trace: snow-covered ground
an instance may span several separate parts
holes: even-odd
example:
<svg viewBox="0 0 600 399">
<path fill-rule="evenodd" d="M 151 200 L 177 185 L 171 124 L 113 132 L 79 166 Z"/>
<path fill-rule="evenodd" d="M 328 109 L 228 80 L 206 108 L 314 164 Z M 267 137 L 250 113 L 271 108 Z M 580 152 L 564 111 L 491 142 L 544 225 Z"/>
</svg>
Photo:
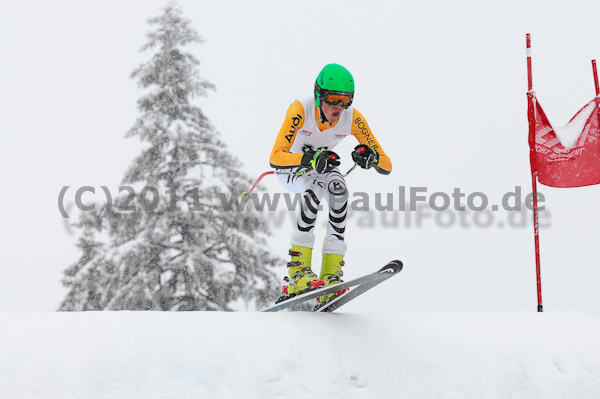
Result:
<svg viewBox="0 0 600 399">
<path fill-rule="evenodd" d="M 0 313 L 0 398 L 145 398 L 420 398 L 559 398 L 600 398 L 600 319 L 583 313 L 563 312 L 538 313 L 523 311 L 515 313 L 456 313 L 410 312 L 361 314 L 261 313 L 159 313 L 155 312 L 51 313 Z"/>
</svg>

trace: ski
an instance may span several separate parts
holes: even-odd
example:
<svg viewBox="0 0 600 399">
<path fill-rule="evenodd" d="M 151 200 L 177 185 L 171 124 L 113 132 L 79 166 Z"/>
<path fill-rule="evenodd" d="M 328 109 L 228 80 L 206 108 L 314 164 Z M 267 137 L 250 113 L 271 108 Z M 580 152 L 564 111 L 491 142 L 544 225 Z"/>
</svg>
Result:
<svg viewBox="0 0 600 399">
<path fill-rule="evenodd" d="M 401 271 L 403 266 L 402 261 L 392 261 L 378 272 L 383 276 L 381 279 L 359 285 L 347 292 L 343 294 L 333 298 L 322 306 L 317 305 L 314 311 L 317 312 L 332 312 L 381 283 Z"/>
<path fill-rule="evenodd" d="M 331 312 L 336 309 L 394 275 L 401 271 L 403 266 L 401 261 L 396 260 L 390 262 L 385 266 L 379 270 L 361 277 L 338 284 L 327 287 L 321 288 L 298 295 L 262 310 L 262 312 L 275 312 L 290 308 L 318 297 L 336 292 L 347 288 L 356 287 L 349 292 L 344 293 L 338 297 L 333 299 L 315 311 L 322 311 Z"/>
</svg>

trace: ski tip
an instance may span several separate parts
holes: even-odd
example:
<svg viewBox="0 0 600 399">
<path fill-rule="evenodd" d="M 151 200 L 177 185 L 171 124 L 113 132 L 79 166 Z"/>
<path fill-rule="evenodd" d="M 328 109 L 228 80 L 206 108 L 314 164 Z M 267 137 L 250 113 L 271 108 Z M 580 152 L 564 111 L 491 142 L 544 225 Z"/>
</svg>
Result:
<svg viewBox="0 0 600 399">
<path fill-rule="evenodd" d="M 384 267 L 380 270 L 382 272 L 388 270 L 390 271 L 388 272 L 396 273 L 400 272 L 403 268 L 403 263 L 399 260 L 392 260 Z"/>
</svg>

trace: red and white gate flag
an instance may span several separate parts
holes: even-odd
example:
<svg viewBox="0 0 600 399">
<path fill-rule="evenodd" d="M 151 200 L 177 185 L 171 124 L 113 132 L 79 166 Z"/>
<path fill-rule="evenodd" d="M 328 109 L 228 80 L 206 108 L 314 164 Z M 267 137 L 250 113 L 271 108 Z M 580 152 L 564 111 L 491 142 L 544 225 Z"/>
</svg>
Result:
<svg viewBox="0 0 600 399">
<path fill-rule="evenodd" d="M 528 106 L 535 112 L 529 112 L 533 117 L 534 129 L 530 129 L 529 142 L 531 153 L 530 157 L 532 173 L 537 172 L 538 181 L 542 184 L 553 187 L 577 187 L 600 184 L 600 148 L 599 97 L 592 100 L 580 110 L 576 114 L 567 125 L 561 128 L 553 128 L 541 107 L 536 97 L 531 95 Z"/>
</svg>

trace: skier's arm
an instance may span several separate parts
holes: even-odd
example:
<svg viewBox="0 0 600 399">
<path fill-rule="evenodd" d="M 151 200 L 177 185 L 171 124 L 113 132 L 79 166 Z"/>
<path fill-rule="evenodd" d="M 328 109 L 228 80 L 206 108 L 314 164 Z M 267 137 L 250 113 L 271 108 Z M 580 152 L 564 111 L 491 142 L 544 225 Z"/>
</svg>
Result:
<svg viewBox="0 0 600 399">
<path fill-rule="evenodd" d="M 392 167 L 392 163 L 388 156 L 387 156 L 371 131 L 364 117 L 355 109 L 353 109 L 352 125 L 351 132 L 354 137 L 362 144 L 364 144 L 376 149 L 379 155 L 379 161 L 375 168 L 381 174 L 387 174 L 391 173 Z"/>
<path fill-rule="evenodd" d="M 295 101 L 288 109 L 285 119 L 276 139 L 270 158 L 270 166 L 276 168 L 289 168 L 299 166 L 303 164 L 303 157 L 307 154 L 292 154 L 289 151 L 295 138 L 296 132 L 303 127 L 305 115 L 303 104 L 299 101 Z"/>
</svg>

